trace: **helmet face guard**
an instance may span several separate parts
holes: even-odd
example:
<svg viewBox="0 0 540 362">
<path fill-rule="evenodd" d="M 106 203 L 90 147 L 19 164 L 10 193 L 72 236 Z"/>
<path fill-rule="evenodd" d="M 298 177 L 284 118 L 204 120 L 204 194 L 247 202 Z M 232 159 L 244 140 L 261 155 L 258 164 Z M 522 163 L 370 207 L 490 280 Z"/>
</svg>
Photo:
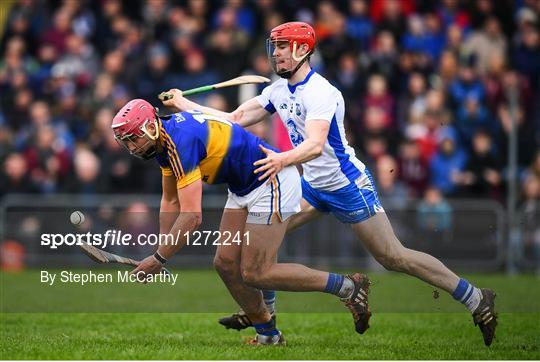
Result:
<svg viewBox="0 0 540 362">
<path fill-rule="evenodd" d="M 158 120 L 146 120 L 140 127 L 137 132 L 120 134 L 115 132 L 115 140 L 126 148 L 130 154 L 144 160 L 151 160 L 157 153 L 157 140 L 159 136 L 158 125 Z M 155 133 L 152 135 L 146 126 L 151 122 L 153 122 L 155 126 Z M 141 139 L 147 140 L 143 144 Z"/>
<path fill-rule="evenodd" d="M 266 41 L 266 49 L 268 58 L 272 68 L 277 75 L 283 78 L 288 79 L 292 77 L 300 67 L 308 58 L 311 52 L 309 52 L 302 56 L 297 56 L 298 44 L 295 40 L 291 46 L 290 40 L 277 38 L 268 38 Z M 276 48 L 280 47 L 280 44 L 286 44 L 286 47 L 291 48 L 291 56 L 282 63 L 280 64 L 278 59 L 275 54 Z M 293 69 L 293 60 L 297 61 L 298 63 Z"/>
</svg>

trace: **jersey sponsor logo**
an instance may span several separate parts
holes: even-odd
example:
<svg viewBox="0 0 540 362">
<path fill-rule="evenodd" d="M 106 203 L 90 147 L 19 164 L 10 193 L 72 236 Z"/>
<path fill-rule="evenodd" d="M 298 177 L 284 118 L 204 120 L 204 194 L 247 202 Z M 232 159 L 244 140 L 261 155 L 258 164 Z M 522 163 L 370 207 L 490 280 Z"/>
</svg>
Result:
<svg viewBox="0 0 540 362">
<path fill-rule="evenodd" d="M 279 108 L 282 109 L 286 110 L 288 107 L 286 103 L 281 103 L 283 104 L 280 104 Z"/>
<path fill-rule="evenodd" d="M 295 147 L 302 143 L 304 140 L 303 136 L 300 134 L 296 126 L 296 125 L 292 119 L 288 119 L 286 123 L 287 129 L 288 129 L 291 142 Z"/>
</svg>

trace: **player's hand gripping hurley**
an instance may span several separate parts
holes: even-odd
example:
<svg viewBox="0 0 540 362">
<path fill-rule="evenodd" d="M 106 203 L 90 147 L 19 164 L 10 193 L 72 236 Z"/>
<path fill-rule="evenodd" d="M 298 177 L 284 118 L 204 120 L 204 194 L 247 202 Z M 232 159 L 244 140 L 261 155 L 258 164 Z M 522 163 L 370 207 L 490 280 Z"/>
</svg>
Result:
<svg viewBox="0 0 540 362">
<path fill-rule="evenodd" d="M 99 263 L 115 263 L 134 266 L 137 267 L 139 266 L 140 262 L 132 259 L 114 254 L 100 249 L 92 245 L 83 242 L 79 245 L 83 252 L 91 259 Z M 166 268 L 162 268 L 162 272 L 166 274 L 171 274 Z"/>
</svg>

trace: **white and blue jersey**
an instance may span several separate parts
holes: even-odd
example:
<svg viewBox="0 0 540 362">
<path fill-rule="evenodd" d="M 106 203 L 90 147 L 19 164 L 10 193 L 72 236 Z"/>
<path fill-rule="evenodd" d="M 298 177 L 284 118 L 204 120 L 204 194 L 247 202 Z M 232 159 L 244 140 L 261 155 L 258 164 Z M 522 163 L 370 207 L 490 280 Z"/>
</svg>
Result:
<svg viewBox="0 0 540 362">
<path fill-rule="evenodd" d="M 302 164 L 303 170 L 303 198 L 319 210 L 333 212 L 342 222 L 359 222 L 373 215 L 378 211 L 383 211 L 377 196 L 374 184 L 364 164 L 356 158 L 354 149 L 348 145 L 345 134 L 344 123 L 345 106 L 342 93 L 312 69 L 304 80 L 294 85 L 289 85 L 286 79 L 281 79 L 266 87 L 256 100 L 270 113 L 278 113 L 288 132 L 292 144 L 295 148 L 306 139 L 306 120 L 327 120 L 331 126 L 321 156 Z"/>
</svg>

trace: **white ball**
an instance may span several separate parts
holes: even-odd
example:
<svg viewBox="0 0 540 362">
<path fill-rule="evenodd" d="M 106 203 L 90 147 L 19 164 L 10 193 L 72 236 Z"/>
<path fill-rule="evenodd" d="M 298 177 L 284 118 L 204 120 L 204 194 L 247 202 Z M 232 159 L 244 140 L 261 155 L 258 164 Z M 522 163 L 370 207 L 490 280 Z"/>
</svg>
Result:
<svg viewBox="0 0 540 362">
<path fill-rule="evenodd" d="M 73 225 L 78 225 L 82 224 L 85 220 L 85 218 L 84 214 L 80 211 L 74 211 L 70 216 L 70 220 Z"/>
</svg>

